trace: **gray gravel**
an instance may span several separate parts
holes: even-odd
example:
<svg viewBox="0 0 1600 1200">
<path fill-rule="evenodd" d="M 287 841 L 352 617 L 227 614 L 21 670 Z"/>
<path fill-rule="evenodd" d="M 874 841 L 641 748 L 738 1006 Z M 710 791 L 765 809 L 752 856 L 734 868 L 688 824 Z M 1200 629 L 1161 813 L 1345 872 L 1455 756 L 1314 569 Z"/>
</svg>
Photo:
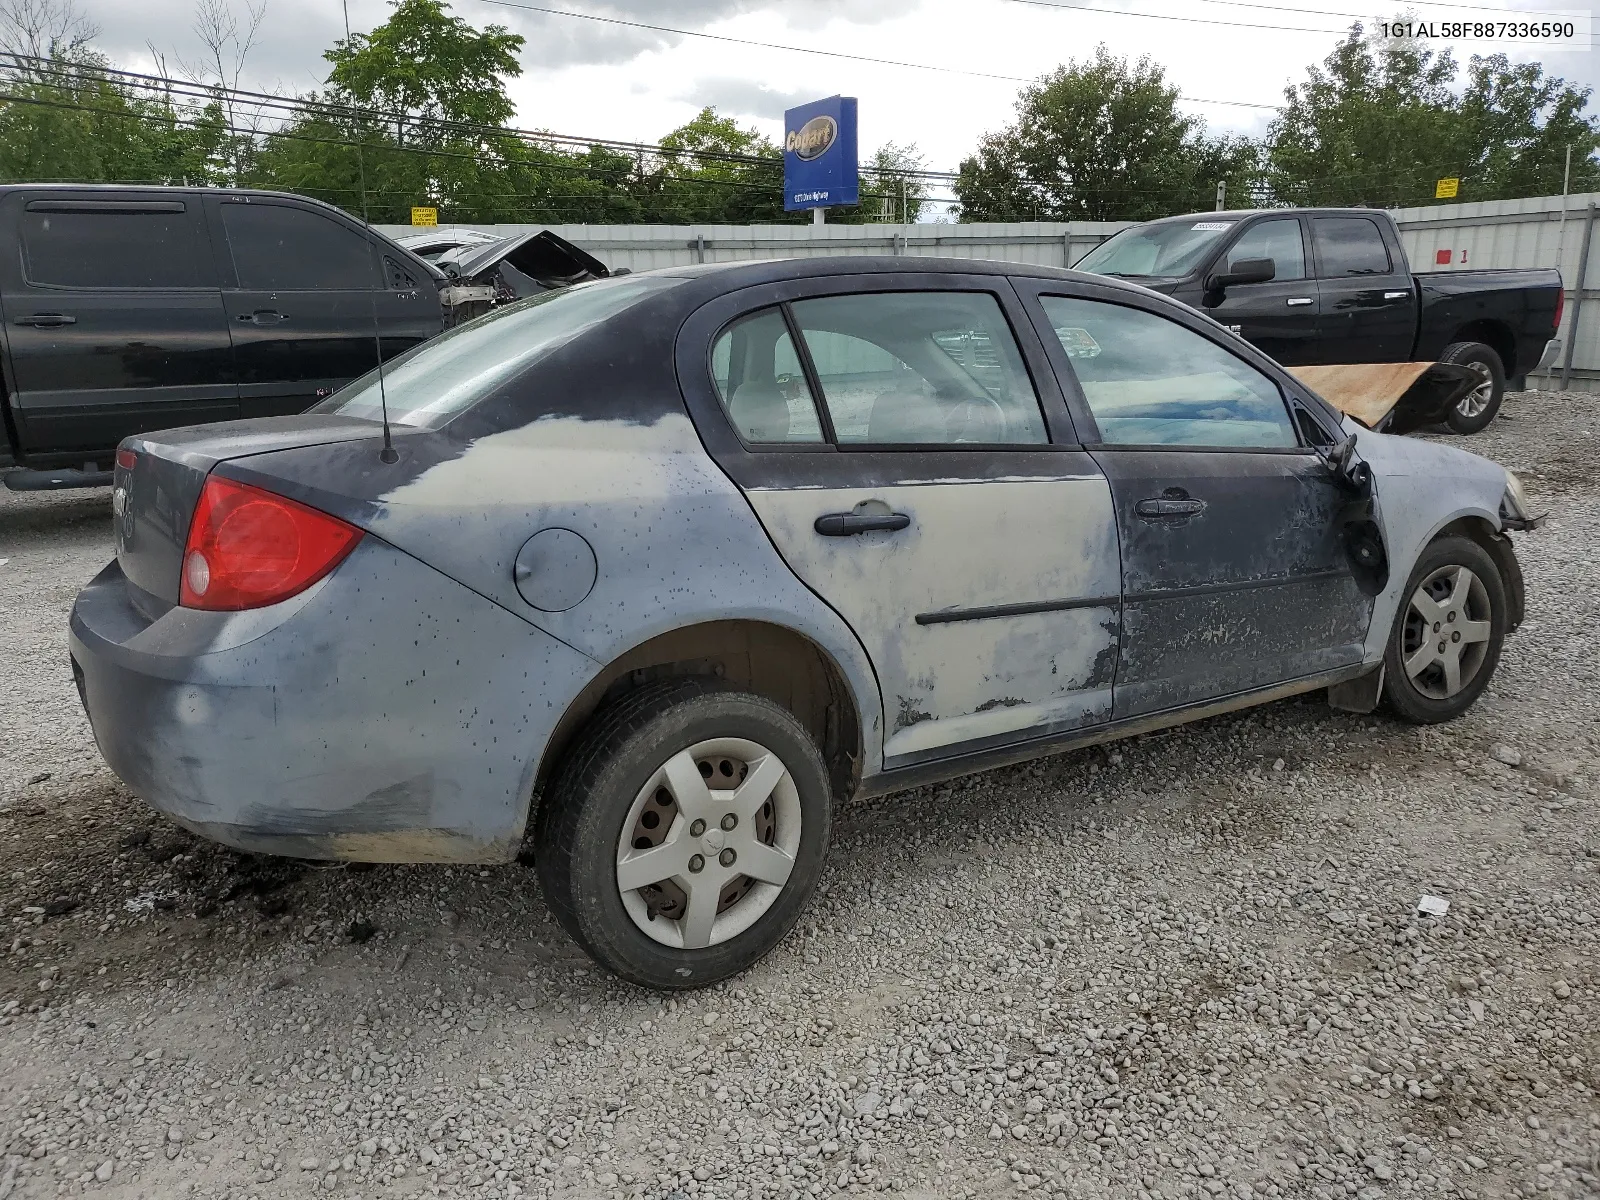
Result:
<svg viewBox="0 0 1600 1200">
<path fill-rule="evenodd" d="M 876 1192 L 897 1196 L 1477 1196 L 1600 1194 L 1600 806 L 1597 789 L 1598 397 L 1523 395 L 1508 402 L 1509 419 L 1465 444 L 1523 471 L 1551 523 L 1521 542 L 1531 609 L 1483 703 L 1456 724 L 1428 730 L 1332 712 L 1311 698 L 848 808 L 822 892 L 800 928 L 771 958 L 732 984 L 666 1002 L 593 972 L 547 916 L 528 867 L 327 869 L 237 856 L 194 840 L 146 811 L 100 765 L 65 668 L 64 619 L 73 592 L 110 554 L 105 496 L 0 497 L 0 609 L 9 632 L 0 821 L 0 1196 L 515 1196 L 788 1198 Z M 1450 902 L 1443 918 L 1416 913 L 1424 894 Z"/>
</svg>

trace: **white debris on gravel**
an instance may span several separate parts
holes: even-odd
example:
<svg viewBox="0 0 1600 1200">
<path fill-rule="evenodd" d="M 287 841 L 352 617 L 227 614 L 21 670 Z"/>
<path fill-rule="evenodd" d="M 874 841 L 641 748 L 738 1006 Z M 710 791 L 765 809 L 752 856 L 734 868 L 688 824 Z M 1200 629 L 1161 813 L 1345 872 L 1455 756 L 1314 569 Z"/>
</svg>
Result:
<svg viewBox="0 0 1600 1200">
<path fill-rule="evenodd" d="M 1457 723 L 1423 730 L 1302 700 L 876 801 L 842 811 L 825 885 L 796 930 L 770 959 L 728 985 L 668 998 L 620 985 L 592 968 L 548 917 L 527 867 L 322 869 L 234 855 L 196 841 L 147 812 L 100 766 L 63 665 L 65 608 L 108 553 L 103 503 L 0 499 L 0 545 L 23 589 L 0 596 L 13 641 L 0 782 L 0 1196 L 202 1197 L 335 1196 L 782 1198 L 868 1194 L 920 1197 L 1579 1197 L 1599 1193 L 1600 802 L 1595 791 L 1599 667 L 1585 615 L 1600 609 L 1600 508 L 1587 397 L 1522 396 L 1471 447 L 1522 469 L 1550 524 L 1518 542 L 1529 581 L 1529 615 L 1481 704 Z M 1452 900 L 1441 918 L 1414 912 L 1424 894 Z M 1520 767 L 1493 752 L 1516 744 Z"/>
</svg>

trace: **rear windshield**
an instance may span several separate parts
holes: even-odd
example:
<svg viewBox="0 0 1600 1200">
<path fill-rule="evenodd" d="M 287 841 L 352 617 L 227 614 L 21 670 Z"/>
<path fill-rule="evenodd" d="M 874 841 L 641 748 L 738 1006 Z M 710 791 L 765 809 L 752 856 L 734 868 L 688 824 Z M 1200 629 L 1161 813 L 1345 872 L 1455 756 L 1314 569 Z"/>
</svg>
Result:
<svg viewBox="0 0 1600 1200">
<path fill-rule="evenodd" d="M 446 332 L 386 363 L 381 382 L 390 422 L 435 429 L 490 395 L 497 387 L 569 341 L 648 296 L 677 285 L 681 280 L 657 277 L 633 276 L 584 283 L 550 291 L 513 303 Z M 311 410 L 379 421 L 382 413 L 379 372 L 372 371 L 341 389 Z"/>
<path fill-rule="evenodd" d="M 1121 231 L 1085 255 L 1076 265 L 1076 269 L 1097 274 L 1137 277 L 1181 277 L 1193 270 L 1231 228 L 1234 220 L 1212 220 L 1196 218 L 1135 227 Z"/>
</svg>

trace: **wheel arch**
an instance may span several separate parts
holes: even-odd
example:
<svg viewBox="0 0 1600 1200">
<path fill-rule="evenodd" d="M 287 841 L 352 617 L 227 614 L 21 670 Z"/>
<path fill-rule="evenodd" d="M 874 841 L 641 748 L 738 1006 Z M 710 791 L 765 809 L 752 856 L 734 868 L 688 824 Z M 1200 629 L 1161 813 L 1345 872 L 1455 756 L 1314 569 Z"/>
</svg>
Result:
<svg viewBox="0 0 1600 1200">
<path fill-rule="evenodd" d="M 1456 329 L 1447 340 L 1446 346 L 1466 342 L 1478 342 L 1494 350 L 1500 359 L 1505 377 L 1509 381 L 1517 376 L 1516 349 L 1516 339 L 1513 330 L 1502 321 L 1487 318 L 1468 322 Z"/>
<path fill-rule="evenodd" d="M 1480 545 L 1495 563 L 1504 585 L 1508 607 L 1506 633 L 1514 632 L 1524 620 L 1526 595 L 1524 578 L 1510 538 L 1483 514 L 1475 513 L 1458 517 L 1446 523 L 1431 536 L 1426 545 L 1445 537 L 1462 536 Z"/>
<path fill-rule="evenodd" d="M 547 743 L 535 780 L 534 795 L 540 794 L 577 734 L 604 705 L 641 686 L 672 677 L 709 676 L 774 700 L 796 716 L 818 742 L 838 799 L 854 796 L 864 772 L 872 770 L 867 761 L 870 735 L 879 724 L 861 709 L 872 697 L 861 697 L 837 658 L 812 638 L 788 626 L 758 619 L 730 618 L 703 621 L 662 632 L 627 649 L 612 660 L 569 702 Z"/>
</svg>

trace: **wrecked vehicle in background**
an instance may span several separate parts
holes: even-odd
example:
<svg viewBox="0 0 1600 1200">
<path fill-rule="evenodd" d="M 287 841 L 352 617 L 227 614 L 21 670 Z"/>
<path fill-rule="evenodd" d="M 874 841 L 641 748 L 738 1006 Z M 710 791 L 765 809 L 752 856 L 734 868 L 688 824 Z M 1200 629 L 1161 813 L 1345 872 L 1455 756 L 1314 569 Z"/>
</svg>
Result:
<svg viewBox="0 0 1600 1200">
<path fill-rule="evenodd" d="M 1422 368 L 1434 363 L 1465 366 L 1477 377 L 1442 416 L 1456 433 L 1473 434 L 1492 422 L 1508 385 L 1522 389 L 1527 375 L 1555 361 L 1564 294 L 1555 269 L 1411 271 L 1393 218 L 1382 210 L 1319 208 L 1208 212 L 1163 219 L 1123 229 L 1080 259 L 1077 269 L 1138 282 L 1205 312 L 1287 367 L 1336 364 L 1400 364 Z"/>
<path fill-rule="evenodd" d="M 501 239 L 496 235 L 467 228 L 448 226 L 429 228 L 418 233 L 395 235 L 395 242 L 428 262 L 435 262 L 441 255 L 466 247 L 479 247 L 491 244 Z"/>
<path fill-rule="evenodd" d="M 0 187 L 0 236 L 19 249 L 0 263 L 0 299 L 8 318 L 4 352 L 4 446 L 23 469 L 5 476 L 15 490 L 108 485 L 117 442 L 132 434 L 203 421 L 299 413 L 378 363 L 407 350 L 455 323 L 520 294 L 608 274 L 603 265 L 550 233 L 491 242 L 453 273 L 440 270 L 336 207 L 294 195 L 235 189 L 28 184 Z"/>
<path fill-rule="evenodd" d="M 1324 688 L 1335 706 L 1431 723 L 1457 717 L 1480 696 L 1523 613 L 1523 579 L 1507 532 L 1536 525 L 1514 475 L 1461 449 L 1360 430 L 1271 360 L 1189 308 L 1141 287 L 1047 267 L 895 257 L 815 259 L 676 268 L 580 284 L 507 305 L 413 350 L 302 416 L 195 427 L 128 439 L 117 455 L 117 557 L 79 594 L 69 622 L 72 668 L 101 753 L 133 791 L 188 830 L 247 851 L 364 861 L 508 862 L 528 838 L 551 911 L 594 959 L 649 988 L 700 987 L 746 968 L 785 936 L 817 885 L 837 804 Z"/>
</svg>

